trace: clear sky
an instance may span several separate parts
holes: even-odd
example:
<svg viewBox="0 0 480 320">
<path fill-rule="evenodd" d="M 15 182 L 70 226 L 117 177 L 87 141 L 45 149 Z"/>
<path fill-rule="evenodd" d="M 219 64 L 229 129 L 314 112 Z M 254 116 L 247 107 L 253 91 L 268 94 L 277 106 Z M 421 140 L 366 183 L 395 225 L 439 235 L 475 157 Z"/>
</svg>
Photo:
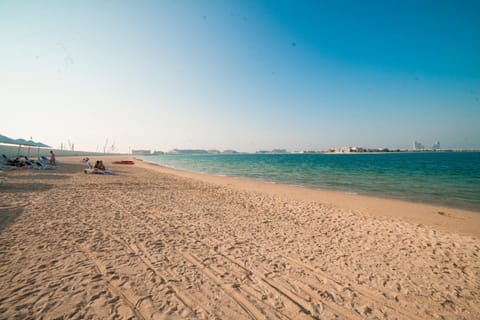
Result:
<svg viewBox="0 0 480 320">
<path fill-rule="evenodd" d="M 402 148 L 410 147 L 414 138 L 429 146 L 438 139 L 443 147 L 464 148 L 480 148 L 480 1 L 247 1 L 200 1 L 0 1 L 0 133 L 14 138 L 32 138 L 56 147 L 70 140 L 78 150 L 102 151 L 105 142 L 114 143 L 117 151 L 127 151 L 131 148 L 146 148 L 166 151 L 173 148 L 236 149 L 240 151 L 279 148 L 292 150 L 321 149 L 346 145 L 354 146 Z"/>
</svg>

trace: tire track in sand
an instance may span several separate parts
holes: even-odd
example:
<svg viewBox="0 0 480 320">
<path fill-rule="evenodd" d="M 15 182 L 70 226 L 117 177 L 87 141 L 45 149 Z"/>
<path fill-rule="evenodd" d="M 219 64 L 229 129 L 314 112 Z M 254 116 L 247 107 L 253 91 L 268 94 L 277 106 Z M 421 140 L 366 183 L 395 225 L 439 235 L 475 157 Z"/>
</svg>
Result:
<svg viewBox="0 0 480 320">
<path fill-rule="evenodd" d="M 299 296 L 287 287 L 285 283 L 271 278 L 267 279 L 262 273 L 254 270 L 250 270 L 246 268 L 239 263 L 232 257 L 218 251 L 215 252 L 223 257 L 231 263 L 242 269 L 249 274 L 255 275 L 255 278 L 262 282 L 292 303 L 298 308 L 300 312 L 314 319 L 318 319 L 316 310 L 312 307 L 310 302 Z M 328 308 L 334 312 L 348 319 L 362 319 L 358 314 L 337 304 L 320 297 L 315 297 L 320 301 Z M 223 280 L 211 278 L 215 276 L 210 269 L 197 260 L 200 260 L 194 257 L 192 253 L 181 252 L 184 257 L 190 262 L 195 265 L 201 270 L 210 278 L 215 282 L 218 282 L 220 287 Z M 207 248 L 211 248 L 211 245 L 206 244 L 204 240 L 192 236 L 180 230 L 176 230 L 176 232 L 182 232 L 182 239 L 191 239 Z M 156 221 L 159 219 L 154 215 L 151 214 L 147 216 Z M 275 310 L 275 308 L 262 302 L 265 305 Z"/>
<path fill-rule="evenodd" d="M 247 298 L 240 293 L 222 284 L 222 280 L 218 279 L 209 269 L 202 266 L 194 256 L 184 252 L 171 248 L 180 253 L 188 262 L 197 267 L 198 270 L 201 271 L 235 303 L 253 319 L 266 319 L 262 312 Z M 107 199 L 111 203 L 125 213 L 134 218 L 138 222 L 144 225 L 152 234 L 152 236 L 159 234 L 150 225 L 125 209 L 115 201 L 111 199 Z M 138 249 L 134 249 L 127 243 L 117 237 L 116 241 L 122 243 L 130 249 L 131 251 L 136 253 L 146 266 L 156 273 L 156 269 L 152 262 L 141 255 L 139 253 Z M 181 299 L 190 310 L 193 309 L 185 302 L 193 300 L 184 296 Z M 272 308 L 275 313 L 279 313 L 275 309 L 268 305 L 264 305 L 267 307 Z M 190 237 L 185 237 L 186 234 L 182 232 L 185 240 Z M 152 218 L 157 222 L 157 218 Z M 179 290 L 174 291 L 178 294 Z M 302 306 L 301 310 L 305 310 Z M 208 313 L 212 314 L 204 309 Z"/>
<path fill-rule="evenodd" d="M 244 267 L 233 258 L 223 253 L 217 251 L 215 252 L 233 264 L 249 273 L 254 275 L 256 279 L 265 284 L 298 307 L 301 312 L 315 319 L 317 313 L 310 302 L 301 297 L 289 288 L 292 284 L 280 278 L 268 278 L 263 275 L 269 273 L 267 268 L 264 273 L 258 271 L 250 270 Z M 193 265 L 221 289 L 251 317 L 255 319 L 261 319 L 266 317 L 248 298 L 241 294 L 241 291 L 224 284 L 224 279 L 218 277 L 212 269 L 204 265 L 192 252 L 178 251 L 189 263 Z M 298 260 L 294 260 L 283 255 L 283 259 L 288 261 L 321 277 L 346 288 L 352 289 L 362 296 L 394 311 L 395 313 L 411 319 L 421 319 L 408 311 L 402 312 L 394 305 L 382 297 L 366 289 L 355 286 L 348 286 L 344 283 L 328 275 L 323 274 L 305 264 L 300 264 Z M 335 313 L 350 319 L 363 319 L 356 311 L 344 307 L 340 304 L 336 303 L 321 295 L 313 289 L 312 285 L 299 278 L 295 278 L 295 289 L 302 291 L 304 294 L 320 302 L 326 307 Z M 153 235 L 157 235 L 159 230 L 154 230 L 153 226 L 160 222 L 157 217 L 153 214 L 148 214 L 143 217 L 149 218 L 156 223 L 148 223 L 133 214 L 122 208 L 122 212 L 126 212 L 136 220 L 146 226 Z M 200 239 L 177 228 L 175 231 L 181 233 L 181 239 L 191 239 L 207 248 L 211 248 L 211 245 L 206 244 L 204 239 Z M 278 316 L 287 316 L 277 310 L 272 306 L 262 301 L 257 299 L 263 305 L 274 310 Z M 152 270 L 156 269 L 152 262 L 143 258 L 144 263 Z M 138 250 L 130 249 L 141 257 Z M 121 208 L 121 205 L 113 201 L 117 207 Z M 325 283 L 321 285 L 325 288 Z"/>
<path fill-rule="evenodd" d="M 348 285 L 342 281 L 326 273 L 316 269 L 309 265 L 303 262 L 293 258 L 289 257 L 282 253 L 281 257 L 293 264 L 301 267 L 313 273 L 314 275 L 324 279 L 325 280 L 333 282 L 343 287 L 348 287 L 367 298 L 366 300 L 374 301 L 380 305 L 388 308 L 398 315 L 400 315 L 407 319 L 423 320 L 423 318 L 404 309 L 401 309 L 390 301 L 385 298 L 381 295 L 373 291 L 358 285 L 352 284 Z M 313 290 L 307 288 L 311 285 L 303 280 L 297 279 L 304 284 L 304 288 L 316 297 L 320 295 Z"/>
<path fill-rule="evenodd" d="M 247 298 L 240 294 L 240 296 L 235 292 L 235 288 L 231 288 L 226 285 L 222 285 L 224 280 L 218 276 L 218 271 L 209 268 L 203 265 L 199 260 L 199 258 L 190 253 L 179 251 L 173 248 L 171 248 L 191 264 L 204 273 L 214 284 L 220 288 L 236 303 L 254 319 L 264 319 L 265 315 L 261 315 L 256 311 L 258 310 Z M 292 319 L 290 317 L 277 310 L 272 306 L 257 298 L 256 301 L 271 309 L 271 312 L 275 314 L 275 319 Z M 141 251 L 132 247 L 125 244 L 134 252 L 139 255 L 142 255 Z M 146 251 L 149 250 L 140 244 L 137 246 L 142 246 L 142 251 Z M 150 268 L 156 268 L 151 261 L 147 264 L 152 266 Z M 242 285 L 242 289 L 251 293 L 255 290 L 246 290 Z M 171 274 L 167 269 L 164 270 L 168 273 Z M 144 257 L 148 262 L 148 258 Z M 193 296 L 190 300 L 194 300 Z M 203 310 L 208 313 L 204 308 Z"/>
<path fill-rule="evenodd" d="M 185 259 L 193 265 L 204 274 L 213 282 L 220 288 L 236 303 L 253 319 L 266 319 L 262 312 L 255 306 L 244 296 L 233 288 L 225 285 L 222 282 L 212 271 L 212 270 L 202 265 L 194 255 L 188 252 L 180 251 L 180 252 Z"/>
<path fill-rule="evenodd" d="M 261 272 L 255 271 L 251 271 L 256 277 L 267 284 L 292 301 L 298 306 L 305 309 L 310 312 L 307 314 L 311 314 L 315 312 L 306 306 L 310 303 L 288 288 L 287 287 L 283 280 L 270 278 L 268 281 L 264 274 L 268 273 L 268 270 L 264 270 L 263 275 Z M 310 292 L 306 292 L 308 296 L 316 299 L 328 308 L 334 312 L 346 318 L 351 319 L 356 319 L 361 320 L 362 318 L 357 314 L 348 309 L 345 308 L 318 295 L 311 295 Z M 234 263 L 243 268 L 234 258 L 224 254 L 220 253 L 224 257 Z M 302 300 L 304 301 L 302 304 Z"/>
<path fill-rule="evenodd" d="M 132 290 L 119 287 L 114 284 L 107 279 L 107 271 L 106 267 L 100 260 L 96 259 L 91 251 L 85 246 L 79 246 L 79 250 L 91 261 L 92 261 L 96 269 L 104 278 L 109 290 L 113 293 L 122 298 L 125 304 L 127 304 L 137 318 L 142 320 L 151 318 L 145 315 L 138 307 L 144 298 L 137 296 Z"/>
<path fill-rule="evenodd" d="M 139 248 L 140 245 L 136 245 L 132 246 L 124 240 L 113 235 L 109 235 L 116 241 L 135 254 L 147 268 L 153 272 L 162 282 L 167 283 L 166 279 L 161 275 L 157 268 L 148 256 L 144 256 L 143 253 L 146 249 L 145 247 Z M 172 284 L 166 285 L 178 299 L 189 311 L 191 315 L 195 315 L 197 312 L 193 306 L 197 307 L 199 309 L 209 316 L 214 317 L 214 315 L 209 311 L 201 306 L 201 303 L 197 302 L 193 302 L 197 300 L 196 299 L 183 292 L 178 288 Z M 165 268 L 163 271 L 169 274 L 174 279 L 174 275 Z"/>
<path fill-rule="evenodd" d="M 204 307 L 203 303 L 199 302 L 194 296 L 185 291 L 180 290 L 177 286 L 170 285 L 173 292 L 181 303 L 189 310 L 195 314 L 197 314 L 198 310 L 203 311 L 208 317 L 215 318 L 214 313 Z M 148 252 L 143 245 L 139 244 L 134 247 L 130 245 L 125 241 L 117 237 L 109 235 L 115 240 L 136 254 L 144 264 L 158 276 L 165 281 L 165 280 L 159 273 L 158 269 L 148 256 L 144 256 L 141 251 Z M 133 219 L 147 228 L 151 234 L 151 239 L 154 239 L 158 233 L 150 225 L 127 210 L 121 205 L 109 197 L 109 202 L 122 212 L 127 214 L 133 218 Z M 161 270 L 173 278 L 178 276 L 166 268 Z M 139 250 L 139 245 L 144 250 Z"/>
<path fill-rule="evenodd" d="M 317 313 L 311 302 L 300 296 L 287 287 L 288 284 L 279 278 L 268 278 L 263 275 L 269 273 L 267 269 L 262 272 L 254 270 L 250 270 L 244 267 L 232 257 L 223 253 L 217 251 L 218 254 L 237 266 L 252 274 L 257 281 L 263 282 L 282 296 L 287 299 L 299 308 L 299 311 L 309 316 L 314 319 L 322 319 L 315 315 Z M 316 299 L 333 312 L 349 319 L 354 319 L 361 320 L 362 318 L 356 313 L 324 298 L 318 295 L 312 295 L 307 292 L 307 296 L 309 296 Z"/>
</svg>

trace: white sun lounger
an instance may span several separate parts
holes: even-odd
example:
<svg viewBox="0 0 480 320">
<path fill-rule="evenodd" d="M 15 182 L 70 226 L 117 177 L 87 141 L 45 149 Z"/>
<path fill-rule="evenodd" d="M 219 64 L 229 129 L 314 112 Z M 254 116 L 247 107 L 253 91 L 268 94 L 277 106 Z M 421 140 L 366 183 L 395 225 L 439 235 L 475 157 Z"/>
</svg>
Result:
<svg viewBox="0 0 480 320">
<path fill-rule="evenodd" d="M 84 169 L 84 173 L 87 174 L 112 174 L 114 173 L 110 170 L 109 169 L 103 170 L 96 168 L 86 168 L 88 169 Z"/>
</svg>

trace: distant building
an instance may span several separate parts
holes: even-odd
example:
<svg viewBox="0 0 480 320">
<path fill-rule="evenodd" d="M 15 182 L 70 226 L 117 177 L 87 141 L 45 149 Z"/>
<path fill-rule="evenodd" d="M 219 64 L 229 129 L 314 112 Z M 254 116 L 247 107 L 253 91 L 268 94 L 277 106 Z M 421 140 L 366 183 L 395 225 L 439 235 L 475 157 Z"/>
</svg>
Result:
<svg viewBox="0 0 480 320">
<path fill-rule="evenodd" d="M 189 155 L 204 154 L 208 154 L 208 152 L 207 150 L 197 149 L 174 149 L 170 151 L 167 153 L 172 154 L 178 154 Z"/>
<path fill-rule="evenodd" d="M 238 151 L 230 149 L 226 149 L 228 150 L 225 150 L 221 153 L 226 154 L 237 154 L 238 152 Z"/>
<path fill-rule="evenodd" d="M 285 149 L 274 149 L 270 151 L 268 150 L 261 150 L 255 152 L 258 154 L 286 154 L 289 152 Z"/>
<path fill-rule="evenodd" d="M 132 155 L 149 155 L 151 154 L 151 150 L 148 150 L 138 149 L 136 150 L 132 150 Z"/>
<path fill-rule="evenodd" d="M 425 148 L 423 144 L 415 140 L 413 142 L 413 150 L 424 150 Z"/>
<path fill-rule="evenodd" d="M 440 143 L 441 142 L 437 141 L 432 145 L 432 150 L 440 150 L 441 146 L 440 147 Z"/>
<path fill-rule="evenodd" d="M 165 153 L 162 151 L 153 151 L 153 153 L 151 154 L 156 155 L 162 155 Z"/>
<path fill-rule="evenodd" d="M 344 147 L 338 148 L 335 149 L 335 153 L 350 153 L 351 151 L 351 147 L 347 146 L 342 146 Z"/>
</svg>

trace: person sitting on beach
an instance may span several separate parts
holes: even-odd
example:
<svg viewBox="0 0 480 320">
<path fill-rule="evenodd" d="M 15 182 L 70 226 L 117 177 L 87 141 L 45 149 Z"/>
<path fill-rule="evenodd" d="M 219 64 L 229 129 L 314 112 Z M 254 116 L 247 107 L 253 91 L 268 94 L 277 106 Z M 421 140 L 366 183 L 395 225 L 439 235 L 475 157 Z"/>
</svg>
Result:
<svg viewBox="0 0 480 320">
<path fill-rule="evenodd" d="M 114 173 L 110 170 L 106 169 L 104 165 L 102 160 L 97 160 L 95 163 L 94 167 L 92 168 L 89 162 L 87 162 L 88 168 L 86 169 L 84 169 L 84 173 L 93 174 L 112 174 Z"/>
<path fill-rule="evenodd" d="M 49 163 L 51 165 L 56 165 L 56 161 L 54 152 L 52 151 L 54 150 L 50 150 L 50 156 L 51 154 L 50 158 Z"/>
<path fill-rule="evenodd" d="M 97 160 L 94 166 L 94 169 L 105 170 L 105 167 L 102 160 Z"/>
</svg>

